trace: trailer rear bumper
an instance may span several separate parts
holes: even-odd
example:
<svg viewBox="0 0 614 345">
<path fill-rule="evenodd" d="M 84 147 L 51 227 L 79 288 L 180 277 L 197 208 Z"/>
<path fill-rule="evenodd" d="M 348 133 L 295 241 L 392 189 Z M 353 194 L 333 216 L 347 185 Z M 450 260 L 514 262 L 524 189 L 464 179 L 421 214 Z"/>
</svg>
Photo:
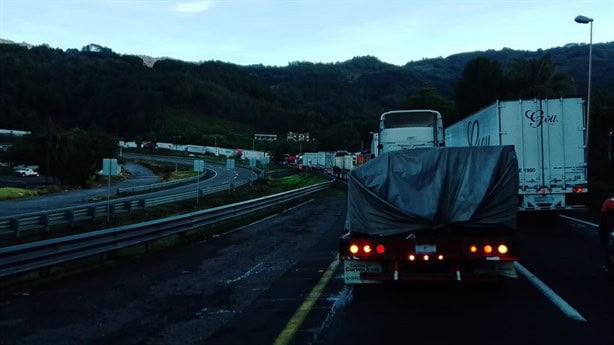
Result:
<svg viewBox="0 0 614 345">
<path fill-rule="evenodd" d="M 542 194 L 519 193 L 519 201 L 520 199 L 518 210 L 521 211 L 556 211 L 571 210 L 584 209 L 585 205 L 567 205 L 566 194 L 569 194 L 573 192 L 562 192 L 556 193 L 548 192 L 544 189 L 542 189 Z M 577 191 L 574 187 L 574 193 L 586 193 L 588 188 L 579 188 Z"/>
<path fill-rule="evenodd" d="M 517 278 L 517 274 L 513 264 L 515 260 L 480 262 L 461 263 L 450 265 L 429 264 L 409 265 L 397 261 L 389 262 L 366 261 L 360 260 L 343 260 L 344 274 L 344 280 L 346 284 L 375 284 L 387 281 L 461 281 L 487 282 L 500 280 L 503 277 Z"/>
<path fill-rule="evenodd" d="M 500 280 L 501 276 L 497 274 L 462 274 L 458 271 L 454 273 L 420 273 L 398 272 L 395 277 L 395 273 L 361 273 L 360 276 L 361 280 L 368 281 L 445 281 L 454 281 L 477 282 L 494 282 Z"/>
</svg>

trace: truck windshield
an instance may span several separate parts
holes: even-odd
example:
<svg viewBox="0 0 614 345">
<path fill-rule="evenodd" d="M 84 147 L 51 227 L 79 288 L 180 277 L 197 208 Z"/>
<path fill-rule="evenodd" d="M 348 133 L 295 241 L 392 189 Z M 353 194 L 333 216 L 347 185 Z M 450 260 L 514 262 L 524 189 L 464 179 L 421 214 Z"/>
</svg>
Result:
<svg viewBox="0 0 614 345">
<path fill-rule="evenodd" d="M 405 113 L 397 113 L 387 114 L 383 120 L 383 129 L 397 128 L 410 127 L 435 127 L 436 123 L 436 118 L 434 113 L 430 112 L 410 112 Z"/>
</svg>

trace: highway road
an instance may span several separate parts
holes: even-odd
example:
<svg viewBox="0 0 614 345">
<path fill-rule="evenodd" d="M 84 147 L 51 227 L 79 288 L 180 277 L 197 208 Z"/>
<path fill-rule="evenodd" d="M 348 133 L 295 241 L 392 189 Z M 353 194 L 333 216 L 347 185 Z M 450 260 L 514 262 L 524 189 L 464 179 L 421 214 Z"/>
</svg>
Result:
<svg viewBox="0 0 614 345">
<path fill-rule="evenodd" d="M 66 207 L 82 203 L 93 198 L 105 196 L 109 193 L 107 186 L 96 187 L 96 188 L 72 190 L 29 198 L 0 201 L 0 217 L 45 210 Z M 159 182 L 161 179 L 148 169 L 140 165 L 128 162 L 123 167 L 130 173 L 130 177 L 123 181 L 111 184 L 113 194 L 119 188 L 134 187 Z M 30 177 L 7 177 L 2 179 L 7 184 L 11 183 L 11 179 L 24 180 L 30 179 Z M 44 177 L 33 177 L 32 179 L 44 179 Z"/>
<path fill-rule="evenodd" d="M 0 217 L 10 216 L 27 213 L 73 206 L 90 201 L 94 198 L 106 197 L 108 193 L 107 187 L 100 187 L 96 188 L 75 190 L 30 198 L 2 201 L 0 203 Z M 230 173 L 224 166 L 209 164 L 205 167 L 214 172 L 214 176 L 206 180 L 200 180 L 199 188 L 203 189 L 227 183 L 232 180 L 237 181 L 245 179 L 255 178 L 255 173 L 249 169 L 239 168 Z M 112 185 L 112 193 L 116 192 L 117 188 L 131 187 L 150 184 L 157 182 L 161 179 L 147 169 L 137 164 L 127 163 L 125 167 L 131 173 L 131 177 L 124 181 Z M 133 154 L 125 154 L 126 158 L 156 160 L 173 163 L 192 165 L 193 159 L 177 157 L 152 156 Z M 183 192 L 195 189 L 196 182 L 147 194 L 153 197 Z M 142 196 L 127 197 L 121 200 L 128 200 L 142 198 Z"/>
<path fill-rule="evenodd" d="M 334 344 L 614 344 L 614 284 L 601 261 L 596 230 L 593 226 L 554 216 L 521 216 L 518 236 L 525 273 L 502 284 L 414 283 L 348 287 L 343 284 L 341 267 L 336 265 L 337 239 L 344 227 L 345 193 L 337 191 L 278 215 L 210 240 L 161 251 L 136 259 L 121 260 L 113 264 L 12 293 L 0 299 L 0 344 L 109 344 L 273 344 Z"/>
</svg>

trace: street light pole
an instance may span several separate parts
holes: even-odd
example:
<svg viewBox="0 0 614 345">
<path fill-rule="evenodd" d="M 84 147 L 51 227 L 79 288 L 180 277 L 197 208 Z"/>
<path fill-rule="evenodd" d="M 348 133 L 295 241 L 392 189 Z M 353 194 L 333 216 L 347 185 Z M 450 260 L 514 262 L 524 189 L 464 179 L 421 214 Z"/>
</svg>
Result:
<svg viewBox="0 0 614 345">
<path fill-rule="evenodd" d="M 586 146 L 588 151 L 589 140 L 590 118 L 591 93 L 591 84 L 592 62 L 592 36 L 593 28 L 592 30 L 593 19 L 582 15 L 578 15 L 575 19 L 576 22 L 582 24 L 590 24 L 590 31 L 589 52 L 589 56 L 588 79 L 588 90 L 587 101 L 586 128 Z"/>
</svg>

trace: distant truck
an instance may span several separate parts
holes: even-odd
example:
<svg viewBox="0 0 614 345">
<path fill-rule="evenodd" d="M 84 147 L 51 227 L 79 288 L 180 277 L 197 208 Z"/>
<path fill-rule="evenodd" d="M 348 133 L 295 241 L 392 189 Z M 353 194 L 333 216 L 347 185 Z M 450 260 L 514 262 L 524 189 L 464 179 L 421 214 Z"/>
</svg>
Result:
<svg viewBox="0 0 614 345">
<path fill-rule="evenodd" d="M 24 177 L 25 176 L 39 176 L 39 173 L 30 168 L 20 168 L 15 170 L 15 175 Z"/>
<path fill-rule="evenodd" d="M 578 207 L 567 204 L 566 194 L 587 193 L 587 151 L 585 142 L 586 134 L 584 104 L 582 98 L 563 98 L 559 99 L 542 99 L 496 102 L 485 108 L 446 128 L 445 133 L 446 146 L 450 147 L 514 145 L 518 159 L 519 189 L 519 209 L 523 211 L 542 210 L 562 210 Z"/>
<path fill-rule="evenodd" d="M 423 147 L 437 147 L 444 146 L 444 133 L 442 117 L 439 112 L 431 110 L 397 110 L 383 113 L 380 117 L 379 126 L 379 132 L 377 136 L 378 143 L 377 148 L 378 148 L 377 155 L 387 152 L 405 149 L 409 149 Z"/>
<path fill-rule="evenodd" d="M 335 165 L 335 152 L 304 152 L 302 158 L 303 158 L 302 162 L 304 167 L 311 168 L 309 169 L 313 170 L 332 173 L 333 168 Z"/>
<path fill-rule="evenodd" d="M 497 280 L 500 276 L 517 277 L 513 264 L 519 258 L 513 241 L 517 218 L 518 165 L 513 146 L 443 148 L 443 132 L 440 113 L 428 110 L 387 112 L 380 117 L 379 156 L 352 170 L 348 175 L 348 206 L 345 224 L 346 233 L 339 240 L 339 254 L 344 266 L 344 280 L 346 284 L 365 284 L 405 280 Z"/>
</svg>

